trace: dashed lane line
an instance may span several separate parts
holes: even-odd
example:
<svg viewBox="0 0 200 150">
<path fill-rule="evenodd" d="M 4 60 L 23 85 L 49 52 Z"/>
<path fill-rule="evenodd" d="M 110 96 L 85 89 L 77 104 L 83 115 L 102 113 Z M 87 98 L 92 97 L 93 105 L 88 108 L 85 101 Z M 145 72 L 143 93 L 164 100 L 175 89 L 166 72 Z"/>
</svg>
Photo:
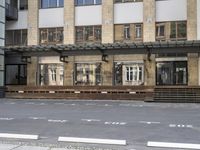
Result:
<svg viewBox="0 0 200 150">
<path fill-rule="evenodd" d="M 0 120 L 8 121 L 13 120 L 15 119 L 13 118 L 0 118 Z"/>
<path fill-rule="evenodd" d="M 65 123 L 69 121 L 67 120 L 60 120 L 48 119 L 48 122 L 59 123 Z"/>
<path fill-rule="evenodd" d="M 96 119 L 81 119 L 81 121 L 92 122 L 100 122 L 102 120 Z"/>
<path fill-rule="evenodd" d="M 98 144 L 102 144 L 117 145 L 121 145 L 125 146 L 126 144 L 126 140 L 122 140 L 108 139 L 99 139 L 89 138 L 85 138 L 69 137 L 59 137 L 58 140 L 60 142 L 70 142 L 79 143 L 83 143 Z"/>
<path fill-rule="evenodd" d="M 4 138 L 19 139 L 25 139 L 34 140 L 38 140 L 39 139 L 39 135 L 35 135 L 25 134 L 18 134 L 4 133 L 0 133 L 0 138 Z"/>
<path fill-rule="evenodd" d="M 151 125 L 149 124 L 160 124 L 160 122 L 156 122 L 146 121 L 139 121 L 139 123 Z"/>
<path fill-rule="evenodd" d="M 184 143 L 175 143 L 161 142 L 155 142 L 149 141 L 147 144 L 148 147 L 158 147 L 169 148 L 173 148 L 188 149 L 200 149 L 200 144 L 196 144 Z"/>
</svg>

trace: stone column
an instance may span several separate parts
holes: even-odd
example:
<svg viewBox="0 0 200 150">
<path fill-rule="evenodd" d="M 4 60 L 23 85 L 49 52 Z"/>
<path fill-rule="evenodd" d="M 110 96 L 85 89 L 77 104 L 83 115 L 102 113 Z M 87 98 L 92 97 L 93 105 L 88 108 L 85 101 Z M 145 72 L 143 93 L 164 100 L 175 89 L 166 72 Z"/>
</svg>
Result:
<svg viewBox="0 0 200 150">
<path fill-rule="evenodd" d="M 190 40 L 197 40 L 197 0 L 187 0 L 187 39 Z"/>
<path fill-rule="evenodd" d="M 112 86 L 113 84 L 113 78 L 114 72 L 113 74 L 113 69 L 114 65 L 113 67 L 114 56 L 110 55 L 108 57 L 108 62 L 102 62 L 102 76 L 103 80 L 102 84 L 106 86 Z"/>
<path fill-rule="evenodd" d="M 64 44 L 75 44 L 75 7 L 74 0 L 64 0 Z"/>
<path fill-rule="evenodd" d="M 73 86 L 73 81 L 74 75 L 73 77 L 74 69 L 74 56 L 70 56 L 68 60 L 70 61 L 68 63 L 64 63 L 64 86 Z"/>
<path fill-rule="evenodd" d="M 37 82 L 38 78 L 37 80 L 38 70 L 38 57 L 31 57 L 31 63 L 27 63 L 27 85 L 30 86 L 36 86 L 37 84 Z"/>
<path fill-rule="evenodd" d="M 199 76 L 199 68 L 198 66 L 199 58 L 198 54 L 193 53 L 189 53 L 188 56 L 188 85 L 191 86 L 195 86 L 199 84 L 199 80 L 198 82 Z"/>
<path fill-rule="evenodd" d="M 156 5 L 155 0 L 144 0 L 143 3 L 143 34 L 144 32 L 143 37 L 143 41 L 146 42 L 151 42 L 155 41 L 155 27 L 156 11 Z"/>
<path fill-rule="evenodd" d="M 113 43 L 114 41 L 114 1 L 112 0 L 102 0 L 102 43 Z"/>
<path fill-rule="evenodd" d="M 28 0 L 28 8 L 29 6 L 28 11 L 28 35 L 27 37 L 28 41 L 28 45 L 38 45 L 39 41 L 39 0 Z"/>
<path fill-rule="evenodd" d="M 144 67 L 144 73 L 145 77 L 144 78 L 146 87 L 147 86 L 155 86 L 156 84 L 156 67 L 155 54 L 152 54 L 150 58 L 151 59 L 146 58 L 144 64 L 145 69 Z"/>
</svg>

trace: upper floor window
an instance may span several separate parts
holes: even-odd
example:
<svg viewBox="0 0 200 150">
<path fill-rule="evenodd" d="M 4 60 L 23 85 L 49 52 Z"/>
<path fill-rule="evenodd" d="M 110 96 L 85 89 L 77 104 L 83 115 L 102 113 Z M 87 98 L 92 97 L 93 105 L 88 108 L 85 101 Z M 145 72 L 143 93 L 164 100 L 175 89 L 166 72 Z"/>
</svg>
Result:
<svg viewBox="0 0 200 150">
<path fill-rule="evenodd" d="M 143 0 L 115 0 L 115 3 L 119 3 L 132 2 L 143 2 Z"/>
<path fill-rule="evenodd" d="M 121 24 L 123 25 L 115 25 L 115 40 L 116 42 L 120 41 L 118 42 L 127 41 L 141 41 L 142 39 L 143 32 L 143 28 L 142 24 L 123 24 L 125 25 Z"/>
<path fill-rule="evenodd" d="M 27 30 L 25 29 L 23 30 L 10 30 L 6 31 L 6 45 L 9 46 L 14 46 L 19 45 L 19 46 L 23 45 L 27 45 Z"/>
<path fill-rule="evenodd" d="M 187 38 L 187 30 L 186 23 L 185 21 L 181 21 L 179 22 L 171 22 L 171 28 L 170 26 L 171 30 L 170 35 L 170 39 L 173 40 L 173 39 L 176 40 L 182 40 Z"/>
<path fill-rule="evenodd" d="M 63 28 L 49 28 L 45 29 L 40 29 L 40 44 L 59 44 L 63 42 Z"/>
<path fill-rule="evenodd" d="M 75 0 L 75 5 L 79 6 L 88 5 L 97 5 L 102 3 L 102 0 Z"/>
<path fill-rule="evenodd" d="M 28 0 L 20 0 L 20 10 L 27 10 L 28 8 Z"/>
<path fill-rule="evenodd" d="M 156 23 L 156 39 L 157 41 L 161 41 L 178 40 L 186 40 L 187 38 L 187 25 L 186 27 L 187 22 L 185 21 L 177 21 L 175 22 L 166 22 Z"/>
<path fill-rule="evenodd" d="M 41 0 L 41 5 L 40 3 L 41 7 L 42 8 L 52 8 L 63 7 L 64 5 L 64 0 Z"/>
<path fill-rule="evenodd" d="M 77 43 L 92 42 L 100 42 L 101 40 L 101 26 L 83 26 L 79 27 L 76 27 L 76 41 Z"/>
</svg>

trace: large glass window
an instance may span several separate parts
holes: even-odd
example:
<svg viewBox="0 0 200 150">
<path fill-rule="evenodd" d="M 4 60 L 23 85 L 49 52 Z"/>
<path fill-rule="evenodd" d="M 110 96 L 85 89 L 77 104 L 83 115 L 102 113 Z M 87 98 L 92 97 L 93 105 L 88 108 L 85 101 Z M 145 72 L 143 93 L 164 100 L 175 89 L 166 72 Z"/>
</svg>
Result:
<svg viewBox="0 0 200 150">
<path fill-rule="evenodd" d="M 63 85 L 64 77 L 64 69 L 63 64 L 40 64 L 40 84 L 41 86 L 46 85 Z"/>
<path fill-rule="evenodd" d="M 79 6 L 88 5 L 97 5 L 102 3 L 102 0 L 75 0 L 75 5 Z"/>
<path fill-rule="evenodd" d="M 101 42 L 101 26 L 85 26 L 83 27 L 76 27 L 76 41 L 77 43 L 92 42 Z"/>
<path fill-rule="evenodd" d="M 75 66 L 75 85 L 100 85 L 102 81 L 101 76 L 101 63 L 92 64 L 82 63 L 77 63 Z"/>
<path fill-rule="evenodd" d="M 6 45 L 9 46 L 14 46 L 19 45 L 19 46 L 23 45 L 27 45 L 27 30 L 7 30 L 6 33 Z"/>
<path fill-rule="evenodd" d="M 115 85 L 139 85 L 143 84 L 144 80 L 144 65 L 139 63 L 138 64 L 136 63 L 131 64 L 115 63 Z"/>
<path fill-rule="evenodd" d="M 63 42 L 63 28 L 49 28 L 47 29 L 40 29 L 40 43 L 43 44 L 59 44 Z"/>
<path fill-rule="evenodd" d="M 171 22 L 170 31 L 170 39 L 173 40 L 186 40 L 187 38 L 187 32 L 186 21 L 181 21 L 183 22 Z"/>
<path fill-rule="evenodd" d="M 187 83 L 187 63 L 186 61 L 182 61 L 178 62 L 179 61 L 175 62 L 158 62 L 157 65 L 157 85 L 186 85 Z"/>
<path fill-rule="evenodd" d="M 64 5 L 64 0 L 41 0 L 41 5 L 40 3 L 41 7 L 42 8 L 50 8 L 63 7 Z"/>
<path fill-rule="evenodd" d="M 5 74 L 6 82 L 5 84 L 8 85 L 26 85 L 27 81 L 27 65 L 23 64 L 18 64 L 16 65 L 6 65 L 5 71 L 6 75 Z"/>
</svg>

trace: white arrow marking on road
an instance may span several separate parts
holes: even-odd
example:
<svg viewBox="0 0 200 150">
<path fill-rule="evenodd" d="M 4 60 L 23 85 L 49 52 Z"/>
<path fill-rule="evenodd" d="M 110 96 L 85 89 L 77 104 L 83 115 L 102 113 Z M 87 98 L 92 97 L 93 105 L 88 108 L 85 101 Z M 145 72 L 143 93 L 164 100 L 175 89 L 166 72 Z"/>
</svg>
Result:
<svg viewBox="0 0 200 150">
<path fill-rule="evenodd" d="M 15 119 L 13 118 L 0 118 L 0 120 L 4 120 L 9 121 Z"/>
<path fill-rule="evenodd" d="M 61 123 L 65 123 L 69 120 L 58 120 L 48 119 L 48 122 Z"/>
<path fill-rule="evenodd" d="M 82 121 L 93 122 L 98 122 L 102 120 L 94 119 L 81 119 Z"/>
<path fill-rule="evenodd" d="M 160 124 L 160 122 L 156 122 L 144 121 L 140 121 L 140 123 L 146 124 L 150 124 L 148 125 L 153 124 Z"/>
</svg>

